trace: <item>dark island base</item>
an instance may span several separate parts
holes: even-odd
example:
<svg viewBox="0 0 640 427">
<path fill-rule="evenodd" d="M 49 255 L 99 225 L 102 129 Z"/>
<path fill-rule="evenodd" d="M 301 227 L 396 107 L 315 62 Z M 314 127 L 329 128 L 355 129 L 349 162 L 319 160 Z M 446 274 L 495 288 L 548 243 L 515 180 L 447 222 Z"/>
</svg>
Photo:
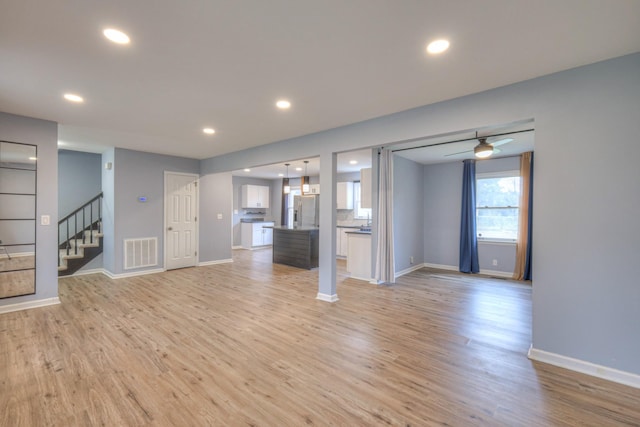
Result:
<svg viewBox="0 0 640 427">
<path fill-rule="evenodd" d="M 319 265 L 319 238 L 318 229 L 294 229 L 274 227 L 273 234 L 273 263 L 277 263 L 307 269 L 317 268 Z"/>
</svg>

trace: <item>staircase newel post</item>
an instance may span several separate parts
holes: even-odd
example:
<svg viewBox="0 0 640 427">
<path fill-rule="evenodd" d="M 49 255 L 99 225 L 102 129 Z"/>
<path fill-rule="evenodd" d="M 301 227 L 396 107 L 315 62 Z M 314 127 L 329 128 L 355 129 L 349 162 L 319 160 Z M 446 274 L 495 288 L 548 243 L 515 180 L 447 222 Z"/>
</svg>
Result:
<svg viewBox="0 0 640 427">
<path fill-rule="evenodd" d="M 93 243 L 93 206 L 93 202 L 91 202 L 90 207 L 90 215 L 91 227 L 90 225 L 91 231 L 90 242 Z"/>
<path fill-rule="evenodd" d="M 74 213 L 74 230 L 75 254 L 76 256 L 78 252 L 78 248 L 77 235 L 78 234 L 77 227 L 77 221 L 78 223 L 77 216 L 77 211 L 75 215 Z"/>
<path fill-rule="evenodd" d="M 69 255 L 70 251 L 69 252 L 70 247 L 69 242 L 69 221 L 67 218 L 66 223 L 66 235 L 65 242 L 67 255 Z"/>
<path fill-rule="evenodd" d="M 83 222 L 82 227 L 83 234 L 82 239 L 84 245 L 86 242 L 86 232 L 85 234 L 86 226 L 85 213 L 85 209 L 82 209 Z"/>
</svg>

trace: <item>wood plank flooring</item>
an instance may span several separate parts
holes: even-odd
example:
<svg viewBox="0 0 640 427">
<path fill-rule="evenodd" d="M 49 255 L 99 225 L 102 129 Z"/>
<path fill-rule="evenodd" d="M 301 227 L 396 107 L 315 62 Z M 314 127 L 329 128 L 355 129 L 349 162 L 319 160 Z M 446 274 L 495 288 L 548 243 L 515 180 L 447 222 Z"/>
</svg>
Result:
<svg viewBox="0 0 640 427">
<path fill-rule="evenodd" d="M 527 360 L 526 354 L 531 340 L 531 288 L 513 282 L 424 269 L 400 278 L 395 286 L 377 286 L 344 277 L 344 261 L 339 264 L 338 302 L 331 304 L 316 300 L 318 272 L 271 264 L 271 250 L 234 251 L 234 263 L 179 270 L 113 281 L 100 274 L 60 279 L 60 305 L 0 315 L 0 426 L 378 426 L 471 426 L 595 426 L 640 425 L 640 390 Z"/>
</svg>

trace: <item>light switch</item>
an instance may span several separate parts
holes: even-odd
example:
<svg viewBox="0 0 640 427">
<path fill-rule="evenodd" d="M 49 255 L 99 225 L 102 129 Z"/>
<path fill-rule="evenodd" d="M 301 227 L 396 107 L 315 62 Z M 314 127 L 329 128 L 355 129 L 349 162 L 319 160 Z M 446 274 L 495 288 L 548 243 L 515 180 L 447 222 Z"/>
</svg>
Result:
<svg viewBox="0 0 640 427">
<path fill-rule="evenodd" d="M 50 225 L 50 216 L 48 215 L 42 215 L 41 218 L 41 225 L 46 226 L 46 225 Z"/>
<path fill-rule="evenodd" d="M 218 213 L 217 215 L 217 219 L 220 220 L 224 217 L 223 216 L 222 213 Z"/>
</svg>

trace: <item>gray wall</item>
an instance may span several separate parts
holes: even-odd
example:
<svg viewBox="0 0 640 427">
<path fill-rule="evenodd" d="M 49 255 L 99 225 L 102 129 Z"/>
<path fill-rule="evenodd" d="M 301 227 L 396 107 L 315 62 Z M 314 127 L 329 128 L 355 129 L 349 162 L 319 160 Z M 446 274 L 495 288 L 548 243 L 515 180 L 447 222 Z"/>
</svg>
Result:
<svg viewBox="0 0 640 427">
<path fill-rule="evenodd" d="M 57 272 L 57 224 L 58 220 L 57 181 L 57 124 L 53 122 L 0 112 L 0 140 L 37 145 L 38 167 L 37 173 L 36 250 L 36 293 L 32 295 L 1 299 L 0 306 L 9 305 L 31 301 L 53 298 L 58 296 Z M 46 226 L 39 225 L 41 215 L 50 215 L 50 225 Z"/>
<path fill-rule="evenodd" d="M 394 156 L 393 175 L 393 200 L 394 252 L 396 273 L 424 262 L 424 246 L 423 231 L 425 222 L 424 213 L 424 192 L 419 184 L 423 181 L 423 165 L 417 163 L 399 156 Z M 413 257 L 413 263 L 409 260 Z"/>
<path fill-rule="evenodd" d="M 423 181 L 424 197 L 424 227 L 425 263 L 457 268 L 459 264 L 459 244 L 462 177 L 462 162 L 452 162 L 424 166 L 424 177 Z M 499 243 L 479 242 L 478 249 L 481 272 L 496 271 L 507 273 L 512 273 L 515 266 L 515 244 L 507 243 Z M 515 170 L 519 170 L 519 160 L 516 156 L 510 158 L 481 160 L 476 163 L 476 173 L 482 173 Z M 495 258 L 498 262 L 498 266 L 491 265 Z"/>
<path fill-rule="evenodd" d="M 462 177 L 463 166 L 462 161 L 424 166 L 424 177 L 423 181 L 424 197 L 424 262 L 432 264 L 447 266 L 457 266 L 459 258 L 459 240 L 461 201 Z"/>
<path fill-rule="evenodd" d="M 115 149 L 111 148 L 102 153 L 102 165 L 110 161 L 113 165 L 111 170 L 102 169 L 102 180 L 103 202 L 102 212 L 103 226 L 103 242 L 102 265 L 104 269 L 110 272 L 115 272 L 115 231 L 116 227 L 115 220 L 115 175 L 117 170 L 114 164 L 115 158 Z"/>
<path fill-rule="evenodd" d="M 230 173 L 208 174 L 202 175 L 200 179 L 200 236 L 199 243 L 200 251 L 199 262 L 224 261 L 232 258 L 231 246 L 232 242 L 232 177 Z M 218 220 L 218 214 L 222 214 L 222 218 Z"/>
<path fill-rule="evenodd" d="M 536 141 L 533 254 L 533 346 L 538 349 L 634 373 L 640 375 L 640 346 L 636 325 L 640 323 L 640 293 L 635 265 L 640 257 L 640 223 L 635 218 L 640 210 L 639 173 L 635 163 L 640 156 L 640 145 L 636 142 L 640 131 L 640 54 L 634 54 L 415 109 L 318 133 L 207 159 L 202 162 L 208 173 L 236 170 L 252 164 L 265 164 L 320 154 L 321 179 L 323 187 L 330 187 L 335 178 L 335 153 L 368 147 L 380 146 L 411 138 L 441 135 L 462 130 L 535 119 Z M 322 208 L 323 189 L 321 193 L 320 280 L 319 289 L 331 289 L 335 268 L 322 259 L 335 254 L 335 214 Z M 607 145 L 607 150 L 596 150 L 604 141 Z"/>
<path fill-rule="evenodd" d="M 81 206 L 89 200 L 101 192 L 102 186 L 102 174 L 101 170 L 102 158 L 101 154 L 88 153 L 66 150 L 58 150 L 58 212 L 60 219 Z"/>
<path fill-rule="evenodd" d="M 160 268 L 164 266 L 164 171 L 199 174 L 199 160 L 183 158 L 116 148 L 112 171 L 115 179 L 114 192 L 114 235 L 113 246 L 108 249 L 113 252 L 108 255 L 112 265 L 107 266 L 107 260 L 106 247 L 104 257 L 106 269 L 115 274 L 124 273 L 123 266 L 123 239 L 153 237 L 158 237 L 158 266 L 125 271 L 129 272 Z M 138 201 L 138 196 L 147 196 L 147 202 L 143 203 Z"/>
</svg>

